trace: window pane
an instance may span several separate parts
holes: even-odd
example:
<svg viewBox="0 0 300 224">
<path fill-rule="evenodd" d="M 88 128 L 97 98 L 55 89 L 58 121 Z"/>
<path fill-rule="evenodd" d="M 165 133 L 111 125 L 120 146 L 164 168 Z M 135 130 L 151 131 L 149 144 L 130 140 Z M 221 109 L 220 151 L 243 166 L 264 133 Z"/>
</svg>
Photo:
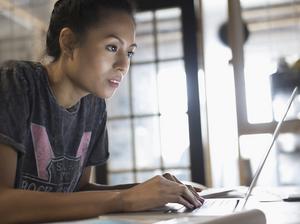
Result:
<svg viewBox="0 0 300 224">
<path fill-rule="evenodd" d="M 159 106 L 161 114 L 166 114 L 183 113 L 187 112 L 187 96 L 186 77 L 183 60 L 171 62 L 163 62 L 159 63 L 158 83 L 159 101 Z"/>
<path fill-rule="evenodd" d="M 151 11 L 147 11 L 143 12 L 140 12 L 136 13 L 135 18 L 136 22 L 138 23 L 147 22 L 153 20 L 153 12 Z"/>
<path fill-rule="evenodd" d="M 279 183 L 285 185 L 299 185 L 300 183 L 300 179 L 299 175 L 300 165 L 299 160 L 300 162 L 300 140 L 299 133 L 285 133 L 280 135 L 279 134 L 276 146 L 278 151 L 278 156 L 277 161 L 278 167 Z"/>
<path fill-rule="evenodd" d="M 242 158 L 250 159 L 251 169 L 253 175 L 254 175 L 259 165 L 270 145 L 272 138 L 272 134 L 257 134 L 253 135 L 244 135 L 240 137 L 240 144 L 241 154 Z M 275 185 L 277 184 L 276 165 L 276 148 L 273 148 L 271 151 L 269 156 L 258 180 L 258 185 L 268 185 L 272 184 Z"/>
<path fill-rule="evenodd" d="M 183 56 L 182 36 L 182 33 L 180 32 L 169 32 L 167 33 L 159 33 L 158 36 L 158 55 L 159 59 L 164 60 L 162 59 L 177 58 L 182 58 Z"/>
<path fill-rule="evenodd" d="M 153 171 L 147 171 L 141 172 L 137 172 L 137 182 L 141 183 L 142 182 L 146 182 L 144 181 L 148 180 L 153 177 L 157 175 L 161 175 L 162 174 L 161 170 L 155 170 Z"/>
<path fill-rule="evenodd" d="M 155 64 L 149 64 L 145 65 L 133 65 L 131 71 L 132 78 L 133 104 L 133 110 L 134 114 L 149 114 L 158 113 L 158 108 L 157 85 L 157 81 L 155 69 Z"/>
<path fill-rule="evenodd" d="M 107 100 L 107 107 L 108 115 L 109 117 L 122 116 L 126 116 L 130 115 L 130 110 L 129 91 L 129 77 L 127 74 L 123 79 L 123 80 L 119 88 L 113 97 Z"/>
<path fill-rule="evenodd" d="M 159 129 L 159 122 L 158 117 L 152 117 L 150 118 L 142 118 L 134 120 L 135 132 L 135 138 L 136 156 L 137 168 L 159 168 L 161 164 L 160 142 Z"/>
<path fill-rule="evenodd" d="M 147 12 L 137 13 L 135 17 L 137 25 L 136 29 L 136 33 L 138 36 L 147 35 L 153 34 L 153 21 L 154 15 L 153 17 L 153 12 L 149 11 L 145 11 Z"/>
<path fill-rule="evenodd" d="M 300 165 L 299 161 L 300 159 L 300 152 L 296 152 L 294 153 L 280 153 L 278 156 L 278 166 L 279 184 L 284 185 L 300 185 L 300 179 L 299 175 Z"/>
<path fill-rule="evenodd" d="M 273 107 L 274 119 L 278 121 L 280 120 L 285 112 L 287 104 L 293 90 L 294 89 L 287 89 L 287 91 L 276 91 L 278 92 L 274 94 Z M 297 95 L 292 104 L 290 108 L 286 117 L 286 120 L 291 120 L 300 119 L 300 95 Z"/>
<path fill-rule="evenodd" d="M 113 173 L 109 174 L 109 184 L 112 185 L 125 184 L 132 183 L 136 182 L 134 180 L 134 174 L 132 172 L 128 172 L 126 173 Z"/>
<path fill-rule="evenodd" d="M 172 18 L 160 20 L 157 21 L 157 30 L 159 34 L 162 33 L 168 33 L 176 31 L 178 32 L 181 31 L 181 22 L 180 17 L 174 17 L 176 18 Z"/>
<path fill-rule="evenodd" d="M 135 52 L 135 54 L 132 60 L 133 63 L 149 61 L 153 61 L 155 60 L 154 41 L 154 37 L 151 35 L 142 35 L 140 36 L 136 36 L 136 42 L 138 46 L 138 47 Z"/>
<path fill-rule="evenodd" d="M 109 121 L 108 124 L 109 141 L 110 155 L 110 159 L 108 163 L 108 167 L 110 171 L 116 170 L 133 169 L 132 142 L 132 134 L 131 129 L 130 120 L 117 120 L 115 121 Z"/>
<path fill-rule="evenodd" d="M 188 118 L 186 114 L 180 115 L 175 114 L 173 115 L 161 116 L 161 139 L 163 159 L 165 167 L 175 167 L 179 166 L 188 167 L 190 159 L 189 158 L 189 135 L 188 122 Z"/>
<path fill-rule="evenodd" d="M 160 10 L 156 12 L 157 24 L 157 30 L 158 36 L 157 34 L 158 44 L 158 55 L 159 59 L 163 59 L 183 57 L 183 46 L 182 42 L 181 23 L 181 12 L 179 8 L 168 9 Z"/>
<path fill-rule="evenodd" d="M 300 41 L 299 43 L 300 33 L 299 19 L 286 19 L 290 16 L 299 14 L 297 5 L 294 1 L 288 0 L 256 1 L 252 1 L 241 0 L 243 18 L 249 29 L 250 33 L 249 38 L 245 45 L 244 51 L 245 65 L 245 80 L 248 121 L 251 123 L 263 123 L 273 121 L 271 94 L 270 89 L 270 75 L 276 72 L 288 75 L 290 68 L 299 57 Z M 276 4 L 280 2 L 281 7 L 277 8 Z M 279 86 L 283 86 L 285 84 L 278 82 Z M 254 6 L 257 10 L 249 9 Z M 274 116 L 277 116 L 276 111 Z"/>
<path fill-rule="evenodd" d="M 177 18 L 181 16 L 181 9 L 179 8 L 167 8 L 169 9 L 165 9 L 157 10 L 155 14 L 157 19 L 161 20 L 168 19 L 173 18 L 171 19 Z"/>
<path fill-rule="evenodd" d="M 151 12 L 147 12 L 143 13 L 137 13 L 136 20 L 137 27 L 136 30 L 136 42 L 138 46 L 138 47 L 135 52 L 135 56 L 134 56 L 132 61 L 134 62 L 153 61 L 155 60 L 155 55 L 154 38 L 153 17 L 153 13 Z"/>
<path fill-rule="evenodd" d="M 272 121 L 272 106 L 271 99 L 270 80 L 269 78 L 274 68 L 270 65 L 270 61 L 268 61 L 269 57 L 265 55 L 260 55 L 255 54 L 252 58 L 250 55 L 246 61 L 245 70 L 245 80 L 247 112 L 248 119 L 249 123 L 263 123 Z"/>
</svg>

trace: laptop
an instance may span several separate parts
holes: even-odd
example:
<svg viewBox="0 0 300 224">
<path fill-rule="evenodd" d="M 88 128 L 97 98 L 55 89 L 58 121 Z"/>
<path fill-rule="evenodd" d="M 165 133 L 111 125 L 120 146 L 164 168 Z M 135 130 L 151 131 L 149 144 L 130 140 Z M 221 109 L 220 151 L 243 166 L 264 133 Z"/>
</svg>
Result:
<svg viewBox="0 0 300 224">
<path fill-rule="evenodd" d="M 287 104 L 285 112 L 280 120 L 277 125 L 273 134 L 272 140 L 268 149 L 262 159 L 260 164 L 257 169 L 249 188 L 248 187 L 247 193 L 241 196 L 241 198 L 218 198 L 222 193 L 227 193 L 232 191 L 235 189 L 225 189 L 224 191 L 220 191 L 212 189 L 208 190 L 212 192 L 211 194 L 199 193 L 200 196 L 209 196 L 209 199 L 206 199 L 201 207 L 193 210 L 191 210 L 179 204 L 171 203 L 167 205 L 169 208 L 165 213 L 182 213 L 189 212 L 194 214 L 192 215 L 205 215 L 209 216 L 214 215 L 214 216 L 219 215 L 223 215 L 230 214 L 234 212 L 239 212 L 245 210 L 245 207 L 253 190 L 257 183 L 259 177 L 267 159 L 274 144 L 279 134 L 282 125 L 297 93 L 298 87 L 295 87 L 291 95 Z M 215 198 L 211 198 L 212 196 L 217 197 Z"/>
</svg>

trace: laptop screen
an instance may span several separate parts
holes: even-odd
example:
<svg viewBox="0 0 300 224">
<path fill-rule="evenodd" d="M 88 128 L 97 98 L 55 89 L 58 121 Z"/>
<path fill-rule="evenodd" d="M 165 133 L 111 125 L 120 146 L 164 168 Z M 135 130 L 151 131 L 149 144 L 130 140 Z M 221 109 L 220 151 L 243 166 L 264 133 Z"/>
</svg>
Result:
<svg viewBox="0 0 300 224">
<path fill-rule="evenodd" d="M 248 190 L 245 196 L 244 205 L 243 203 L 242 210 L 243 210 L 251 194 L 253 189 L 256 185 L 257 181 L 262 170 L 268 157 L 273 146 L 279 134 L 281 126 L 284 121 L 293 102 L 297 93 L 298 87 L 295 87 L 290 97 L 288 102 L 284 113 L 281 119 L 278 123 L 273 134 L 272 140 L 270 145 L 263 158 L 255 174 Z"/>
</svg>

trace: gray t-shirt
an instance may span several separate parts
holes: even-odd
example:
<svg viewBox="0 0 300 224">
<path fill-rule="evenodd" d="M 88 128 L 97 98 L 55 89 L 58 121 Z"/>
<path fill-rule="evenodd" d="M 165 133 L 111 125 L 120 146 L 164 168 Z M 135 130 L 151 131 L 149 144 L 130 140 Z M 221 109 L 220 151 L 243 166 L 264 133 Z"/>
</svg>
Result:
<svg viewBox="0 0 300 224">
<path fill-rule="evenodd" d="M 10 61 L 3 64 L 0 68 L 0 143 L 5 144 L 10 146 L 18 152 L 17 172 L 15 182 L 15 188 L 38 191 L 57 192 L 70 192 L 77 191 L 79 180 L 85 167 L 104 164 L 109 157 L 106 124 L 107 117 L 105 100 L 97 97 L 91 94 L 84 97 L 74 106 L 67 110 L 59 106 L 50 88 L 49 83 L 47 70 L 40 63 L 21 61 Z"/>
</svg>

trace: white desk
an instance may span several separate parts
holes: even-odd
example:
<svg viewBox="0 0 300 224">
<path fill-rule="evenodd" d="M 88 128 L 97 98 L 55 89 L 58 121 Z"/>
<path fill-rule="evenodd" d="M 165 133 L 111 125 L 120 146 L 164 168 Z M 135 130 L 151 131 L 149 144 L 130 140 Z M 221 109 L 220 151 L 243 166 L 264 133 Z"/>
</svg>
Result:
<svg viewBox="0 0 300 224">
<path fill-rule="evenodd" d="M 300 224 L 300 202 L 265 202 L 257 204 L 259 205 L 252 208 L 257 208 L 263 211 L 266 217 L 267 224 Z M 154 220 L 157 222 L 163 220 L 168 220 L 176 218 L 182 218 L 188 216 L 185 214 L 175 214 L 171 215 L 163 214 L 150 214 L 145 213 L 141 214 L 129 214 L 115 215 L 105 216 L 99 219 L 109 219 L 132 220 L 137 222 L 135 223 L 141 223 L 146 224 L 155 223 Z M 197 219 L 203 221 L 204 217 L 189 217 L 189 223 L 197 223 Z M 207 218 L 208 220 L 211 218 Z"/>
<path fill-rule="evenodd" d="M 260 209 L 261 210 L 265 213 L 267 220 L 267 224 L 299 224 L 300 222 L 300 202 L 263 202 L 265 203 L 260 203 L 256 208 Z"/>
<path fill-rule="evenodd" d="M 255 205 L 249 205 L 248 208 L 253 208 L 253 207 L 257 208 L 261 210 L 265 213 L 267 220 L 267 224 L 300 224 L 300 202 L 293 202 L 275 201 L 273 202 L 260 202 Z M 300 187 L 279 187 L 281 188 L 270 189 L 271 192 L 274 192 L 279 195 L 284 195 L 288 193 L 299 193 L 300 191 Z"/>
</svg>

